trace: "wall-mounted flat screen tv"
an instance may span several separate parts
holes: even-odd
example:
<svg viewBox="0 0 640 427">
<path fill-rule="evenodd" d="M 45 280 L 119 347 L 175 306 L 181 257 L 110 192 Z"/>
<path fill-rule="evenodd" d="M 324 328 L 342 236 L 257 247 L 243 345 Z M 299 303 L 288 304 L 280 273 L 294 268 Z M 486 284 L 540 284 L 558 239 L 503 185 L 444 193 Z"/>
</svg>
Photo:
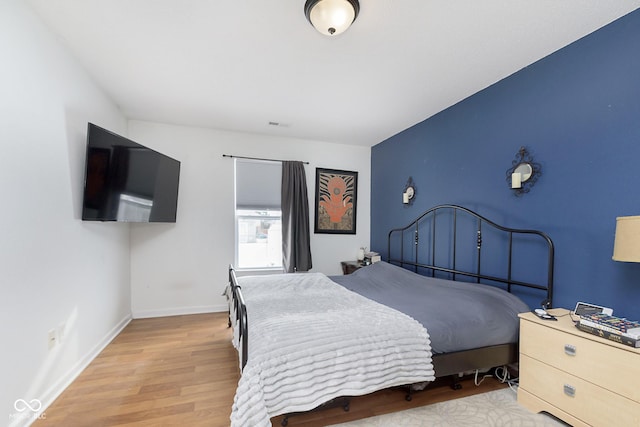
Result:
<svg viewBox="0 0 640 427">
<path fill-rule="evenodd" d="M 82 219 L 86 221 L 153 222 L 176 222 L 176 217 L 180 166 L 180 162 L 89 122 L 87 136 L 87 148 Z"/>
</svg>

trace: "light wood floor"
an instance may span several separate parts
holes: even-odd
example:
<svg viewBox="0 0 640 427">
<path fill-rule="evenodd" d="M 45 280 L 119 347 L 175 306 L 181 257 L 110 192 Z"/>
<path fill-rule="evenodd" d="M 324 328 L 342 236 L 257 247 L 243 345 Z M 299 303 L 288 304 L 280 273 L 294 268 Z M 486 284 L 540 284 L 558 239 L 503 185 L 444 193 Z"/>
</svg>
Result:
<svg viewBox="0 0 640 427">
<path fill-rule="evenodd" d="M 133 320 L 105 349 L 45 412 L 46 418 L 35 422 L 33 426 L 92 426 L 165 426 L 180 425 L 192 427 L 205 426 L 209 427 L 228 426 L 235 390 L 239 377 L 237 353 L 230 343 L 231 330 L 227 328 L 227 313 L 207 314 Z M 405 391 L 401 389 L 384 390 L 367 396 L 352 398 L 349 412 L 336 408 L 289 417 L 289 426 L 317 427 L 410 408 L 506 387 L 493 379 L 487 379 L 477 388 L 471 379 L 465 379 L 462 390 L 453 391 L 446 382 L 439 380 L 428 387 L 426 391 L 415 394 L 411 403 L 404 400 Z M 279 426 L 283 416 L 272 418 L 274 426 Z"/>
</svg>

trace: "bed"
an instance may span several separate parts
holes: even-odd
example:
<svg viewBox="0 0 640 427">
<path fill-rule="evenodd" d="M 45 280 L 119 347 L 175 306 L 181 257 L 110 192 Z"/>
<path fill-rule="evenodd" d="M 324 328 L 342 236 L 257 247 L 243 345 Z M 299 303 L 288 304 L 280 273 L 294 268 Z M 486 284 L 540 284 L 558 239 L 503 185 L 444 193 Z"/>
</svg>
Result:
<svg viewBox="0 0 640 427">
<path fill-rule="evenodd" d="M 466 208 L 453 205 L 440 205 L 426 211 L 408 225 L 390 231 L 385 261 L 361 268 L 351 275 L 328 277 L 316 272 L 266 276 L 238 277 L 230 265 L 228 294 L 230 306 L 230 323 L 234 332 L 233 344 L 238 349 L 241 374 L 231 416 L 231 425 L 270 426 L 270 417 L 309 410 L 338 397 L 360 395 L 399 385 L 423 384 L 444 376 L 457 377 L 459 373 L 508 365 L 517 361 L 518 314 L 537 304 L 550 307 L 552 303 L 554 247 L 551 239 L 544 232 L 503 227 Z"/>
</svg>

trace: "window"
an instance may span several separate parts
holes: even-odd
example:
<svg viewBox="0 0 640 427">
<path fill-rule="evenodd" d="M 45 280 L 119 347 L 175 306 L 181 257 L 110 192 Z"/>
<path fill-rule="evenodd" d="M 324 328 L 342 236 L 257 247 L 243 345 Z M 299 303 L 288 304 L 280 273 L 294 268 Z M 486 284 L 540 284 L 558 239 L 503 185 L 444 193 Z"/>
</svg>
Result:
<svg viewBox="0 0 640 427">
<path fill-rule="evenodd" d="M 237 209 L 236 212 L 237 223 L 238 255 L 237 263 L 239 268 L 282 268 L 282 240 L 281 217 L 280 211 L 269 211 L 245 210 Z"/>
<path fill-rule="evenodd" d="M 235 159 L 235 195 L 236 241 L 236 259 L 235 264 L 238 269 L 282 269 L 282 235 L 280 201 L 282 167 L 279 162 L 258 161 L 254 160 Z"/>
</svg>

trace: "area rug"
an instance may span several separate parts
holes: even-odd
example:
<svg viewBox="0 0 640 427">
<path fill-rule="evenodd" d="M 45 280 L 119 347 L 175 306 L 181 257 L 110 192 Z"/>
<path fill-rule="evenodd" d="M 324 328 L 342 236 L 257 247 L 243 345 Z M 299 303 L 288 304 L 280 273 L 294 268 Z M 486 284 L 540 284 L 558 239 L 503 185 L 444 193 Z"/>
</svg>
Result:
<svg viewBox="0 0 640 427">
<path fill-rule="evenodd" d="M 502 427 L 566 427 L 566 424 L 546 414 L 533 414 L 516 402 L 516 393 L 512 390 L 507 388 L 476 395 L 397 412 L 335 425 L 333 427 L 445 427 L 481 426 Z"/>
</svg>

